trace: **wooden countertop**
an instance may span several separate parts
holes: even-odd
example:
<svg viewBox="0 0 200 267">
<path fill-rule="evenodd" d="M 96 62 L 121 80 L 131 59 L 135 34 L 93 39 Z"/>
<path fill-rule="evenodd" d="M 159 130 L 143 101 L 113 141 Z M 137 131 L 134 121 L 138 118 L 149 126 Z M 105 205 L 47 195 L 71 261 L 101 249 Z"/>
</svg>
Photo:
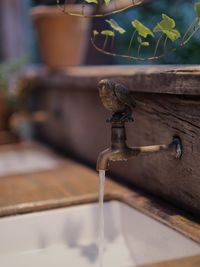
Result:
<svg viewBox="0 0 200 267">
<path fill-rule="evenodd" d="M 59 162 L 58 166 L 52 170 L 20 175 L 0 177 L 0 217 L 13 215 L 37 211 L 62 207 L 85 203 L 94 202 L 98 201 L 98 178 L 96 172 L 82 165 L 68 159 L 64 159 L 54 155 L 53 153 L 37 145 L 14 145 L 10 146 L 4 146 L 0 147 L 0 151 L 22 150 L 32 147 L 43 150 L 55 156 Z M 197 242 L 200 243 L 200 224 L 191 218 L 187 217 L 181 212 L 157 200 L 138 191 L 131 190 L 109 179 L 106 179 L 105 200 L 119 200 L 137 209 L 171 227 Z M 144 266 L 145 267 L 200 267 L 200 256 L 166 263 L 167 262 L 154 265 Z"/>
<path fill-rule="evenodd" d="M 199 267 L 200 265 L 200 256 L 193 256 L 195 257 L 191 257 L 180 259 L 175 260 L 171 261 L 162 262 L 154 264 L 147 265 L 141 266 L 138 267 Z"/>
<path fill-rule="evenodd" d="M 43 66 L 31 66 L 24 71 L 21 76 L 25 82 L 25 84 L 30 81 L 41 85 L 48 84 L 48 86 L 59 86 L 59 89 L 62 85 L 67 89 L 71 87 L 90 90 L 96 88 L 99 80 L 103 78 L 112 78 L 122 82 L 128 86 L 132 91 L 137 92 L 157 93 L 174 94 L 200 95 L 200 66 L 196 65 L 192 66 L 182 65 L 175 66 L 165 65 L 131 66 L 124 65 L 126 66 L 93 66 L 71 67 L 55 71 L 50 70 Z"/>
</svg>

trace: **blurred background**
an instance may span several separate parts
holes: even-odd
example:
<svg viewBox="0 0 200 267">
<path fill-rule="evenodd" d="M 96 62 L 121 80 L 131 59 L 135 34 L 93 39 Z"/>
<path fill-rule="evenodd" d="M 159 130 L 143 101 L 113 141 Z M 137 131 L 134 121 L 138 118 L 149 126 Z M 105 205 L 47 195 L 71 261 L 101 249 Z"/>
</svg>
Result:
<svg viewBox="0 0 200 267">
<path fill-rule="evenodd" d="M 0 27 L 0 36 L 1 40 L 0 47 L 0 62 L 17 59 L 21 62 L 25 60 L 31 63 L 41 63 L 41 52 L 38 46 L 37 33 L 34 27 L 30 9 L 35 6 L 47 5 L 52 7 L 55 6 L 56 0 L 1 0 L 0 5 L 1 20 Z M 194 19 L 194 13 L 193 4 L 197 1 L 193 0 L 164 0 L 160 1 L 151 1 L 143 6 L 127 11 L 115 16 L 115 19 L 124 27 L 129 30 L 122 38 L 118 38 L 116 46 L 121 47 L 122 52 L 128 44 L 126 43 L 130 40 L 131 30 L 130 21 L 137 18 L 147 25 L 155 25 L 160 19 L 161 15 L 163 12 L 169 15 L 175 19 L 177 23 L 177 28 L 182 32 L 187 29 L 188 23 Z M 200 44 L 198 33 L 190 42 L 187 46 L 179 50 L 171 56 L 155 62 L 147 62 L 150 64 L 166 64 L 199 64 L 199 56 L 198 52 Z M 119 64 L 140 64 L 137 62 L 122 62 L 117 58 L 103 59 L 106 60 L 101 62 L 94 58 L 91 60 L 93 53 L 98 55 L 95 57 L 104 57 L 101 53 L 101 55 L 90 50 L 90 52 L 87 56 L 84 63 L 89 64 L 102 64 L 106 63 Z M 105 28 L 104 19 L 95 19 L 95 22 L 92 22 L 92 29 L 96 28 L 101 29 Z M 88 36 L 88 47 L 90 42 Z"/>
<path fill-rule="evenodd" d="M 10 129 L 22 139 L 32 139 L 32 123 L 27 123 L 34 120 L 41 122 L 45 120 L 45 114 L 39 113 L 30 118 L 26 111 L 34 106 L 35 99 L 25 94 L 23 81 L 19 79 L 19 74 L 37 66 L 47 67 L 52 70 L 58 70 L 73 65 L 77 66 L 82 65 L 100 65 L 141 64 L 141 62 L 126 61 L 116 57 L 107 56 L 95 50 L 91 44 L 90 39 L 93 29 L 105 29 L 106 25 L 104 18 L 88 19 L 68 16 L 59 10 L 56 4 L 56 0 L 1 0 L 0 3 L 0 109 L 0 143 L 9 143 L 14 137 L 9 135 Z M 119 22 L 127 31 L 125 35 L 117 37 L 115 45 L 122 53 L 126 53 L 127 46 L 132 32 L 130 21 L 137 19 L 141 20 L 145 25 L 151 26 L 156 24 L 161 18 L 163 12 L 174 18 L 177 23 L 177 28 L 182 34 L 194 19 L 195 15 L 193 6 L 196 0 L 163 0 L 161 1 L 147 1 L 146 4 L 114 16 L 115 20 Z M 186 46 L 175 53 L 163 58 L 158 61 L 142 62 L 144 64 L 199 64 L 200 59 L 199 54 L 200 43 L 199 34 L 196 34 Z M 78 5 L 71 5 L 72 11 L 76 11 Z M 99 45 L 103 45 L 103 40 L 99 40 Z M 29 89 L 35 86 L 33 82 Z M 92 13 L 91 8 L 87 12 Z M 39 68 L 36 72 L 40 73 Z"/>
</svg>

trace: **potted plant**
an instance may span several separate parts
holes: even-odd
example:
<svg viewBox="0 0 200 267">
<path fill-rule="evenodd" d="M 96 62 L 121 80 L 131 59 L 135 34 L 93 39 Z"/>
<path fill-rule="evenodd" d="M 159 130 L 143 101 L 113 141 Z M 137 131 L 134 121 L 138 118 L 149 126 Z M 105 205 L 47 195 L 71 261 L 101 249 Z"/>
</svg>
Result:
<svg viewBox="0 0 200 267">
<path fill-rule="evenodd" d="M 91 18 L 100 17 L 108 17 L 104 19 L 108 26 L 103 30 L 100 24 L 98 29 L 94 29 L 92 38 L 91 39 L 93 47 L 102 53 L 123 59 L 126 59 L 130 61 L 138 61 L 159 60 L 186 45 L 191 39 L 200 29 L 200 2 L 197 1 L 193 4 L 195 13 L 193 21 L 188 22 L 188 26 L 179 29 L 176 22 L 177 18 L 170 17 L 169 15 L 164 12 L 160 14 L 160 17 L 157 21 L 144 23 L 142 19 L 134 18 L 128 22 L 128 28 L 124 28 L 120 20 L 116 21 L 113 18 L 114 15 L 148 2 L 154 2 L 150 0 L 134 0 L 136 1 L 128 0 L 82 0 L 82 14 L 76 12 L 72 12 L 67 9 L 65 4 L 61 11 L 69 17 L 93 17 Z M 96 12 L 89 16 L 84 10 L 85 3 L 96 5 Z M 126 42 L 126 47 L 122 50 L 120 45 L 116 45 L 116 41 L 122 44 L 124 39 Z M 98 41 L 103 38 L 103 43 Z M 110 20 L 108 16 L 113 16 Z"/>
<path fill-rule="evenodd" d="M 32 8 L 31 12 L 33 20 L 36 30 L 38 38 L 39 46 L 40 51 L 43 62 L 50 68 L 55 69 L 73 65 L 80 65 L 84 63 L 84 61 L 88 44 L 90 27 L 90 18 L 84 18 L 81 16 L 66 16 L 60 9 L 57 4 L 56 0 L 52 1 L 42 1 L 35 1 L 41 5 Z M 81 12 L 82 5 L 73 3 L 76 1 L 68 1 L 68 4 L 64 6 L 72 13 Z M 90 5 L 84 6 L 88 13 L 91 13 L 92 9 Z"/>
</svg>

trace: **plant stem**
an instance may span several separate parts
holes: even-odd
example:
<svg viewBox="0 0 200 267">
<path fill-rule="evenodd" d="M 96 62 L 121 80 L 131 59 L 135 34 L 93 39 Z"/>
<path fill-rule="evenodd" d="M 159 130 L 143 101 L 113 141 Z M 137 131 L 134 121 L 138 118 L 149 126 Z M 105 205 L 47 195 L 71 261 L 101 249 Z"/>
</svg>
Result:
<svg viewBox="0 0 200 267">
<path fill-rule="evenodd" d="M 161 40 L 163 36 L 163 33 L 158 40 L 156 44 L 154 52 L 154 56 L 156 56 L 159 45 Z"/>
<path fill-rule="evenodd" d="M 67 11 L 66 6 L 66 1 L 64 4 L 64 8 L 62 8 L 63 12 L 68 15 L 80 17 L 89 18 L 100 18 L 105 17 L 116 14 L 123 12 L 127 10 L 140 4 L 140 2 L 135 4 L 133 4 L 133 2 L 125 7 L 120 8 L 112 11 L 107 11 L 109 12 L 101 14 L 99 13 L 89 15 L 91 14 L 85 14 L 83 15 L 82 13 Z"/>
<path fill-rule="evenodd" d="M 96 45 L 93 38 L 91 38 L 91 42 L 94 48 L 98 51 L 106 55 L 117 57 L 134 60 L 146 61 L 147 60 L 157 60 L 162 58 L 168 54 L 170 54 L 174 52 L 179 48 L 182 46 L 179 45 L 178 47 L 174 48 L 173 48 L 170 50 L 165 54 L 157 55 L 159 56 L 142 57 L 132 56 L 128 55 L 120 54 L 115 53 L 104 50 Z"/>
<path fill-rule="evenodd" d="M 166 35 L 163 47 L 164 52 L 165 52 L 168 38 Z"/>
<path fill-rule="evenodd" d="M 181 46 L 182 46 L 188 43 L 193 36 L 199 31 L 200 27 L 199 25 L 190 35 L 187 39 L 181 42 Z"/>
<path fill-rule="evenodd" d="M 128 53 L 130 56 L 130 50 L 135 36 L 136 32 L 136 29 L 133 33 L 131 38 L 130 41 L 128 49 Z"/>
<path fill-rule="evenodd" d="M 107 44 L 108 38 L 108 34 L 105 38 L 105 40 L 103 46 L 103 50 L 105 50 Z"/>
<path fill-rule="evenodd" d="M 184 42 L 184 40 L 194 25 L 197 23 L 198 19 L 196 17 L 195 19 L 188 28 L 184 35 L 182 39 L 182 42 Z"/>
<path fill-rule="evenodd" d="M 114 50 L 114 36 L 112 36 L 111 45 L 111 50 Z"/>
<path fill-rule="evenodd" d="M 138 58 L 140 55 L 141 47 L 141 43 L 138 48 Z"/>
</svg>

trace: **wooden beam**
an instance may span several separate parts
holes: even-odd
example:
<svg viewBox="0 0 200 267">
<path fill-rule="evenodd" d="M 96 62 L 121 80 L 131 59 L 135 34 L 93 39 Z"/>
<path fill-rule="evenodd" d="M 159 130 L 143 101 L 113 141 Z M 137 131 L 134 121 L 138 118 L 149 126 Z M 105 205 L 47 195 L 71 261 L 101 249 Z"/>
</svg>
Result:
<svg viewBox="0 0 200 267">
<path fill-rule="evenodd" d="M 200 66 L 189 66 L 185 65 L 181 66 L 159 65 L 147 66 L 112 66 L 70 67 L 56 71 L 52 71 L 44 67 L 30 67 L 20 76 L 27 81 L 33 81 L 40 84 L 40 86 L 51 85 L 55 87 L 59 87 L 63 84 L 67 88 L 71 87 L 75 88 L 79 88 L 79 90 L 97 90 L 97 85 L 100 79 L 107 78 L 113 79 L 123 83 L 133 92 L 148 93 L 171 94 L 200 95 Z"/>
</svg>

